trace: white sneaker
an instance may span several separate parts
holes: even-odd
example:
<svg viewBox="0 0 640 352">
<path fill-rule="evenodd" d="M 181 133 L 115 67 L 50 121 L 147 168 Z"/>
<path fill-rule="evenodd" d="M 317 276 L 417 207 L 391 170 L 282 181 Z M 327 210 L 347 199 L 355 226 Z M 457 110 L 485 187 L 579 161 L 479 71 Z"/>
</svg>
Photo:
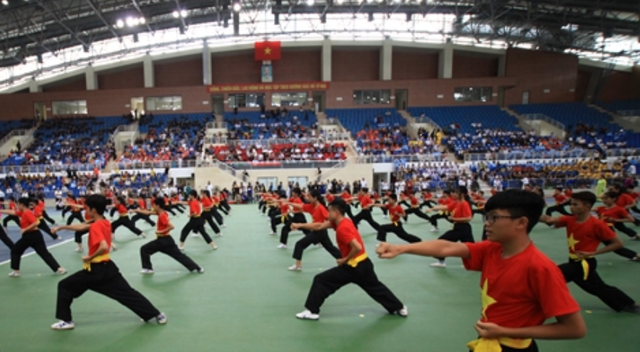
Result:
<svg viewBox="0 0 640 352">
<path fill-rule="evenodd" d="M 198 237 L 201 236 L 197 233 L 193 233 L 192 232 L 191 237 Z"/>
<path fill-rule="evenodd" d="M 63 268 L 61 268 L 57 270 L 56 273 L 58 275 L 63 275 L 67 274 L 67 270 Z"/>
<path fill-rule="evenodd" d="M 287 245 L 281 243 L 276 247 L 280 249 L 284 249 L 288 248 Z"/>
<path fill-rule="evenodd" d="M 275 236 L 276 234 L 277 233 L 273 232 L 268 235 L 270 235 Z"/>
<path fill-rule="evenodd" d="M 431 232 L 439 232 L 439 229 L 435 227 L 432 227 Z"/>
<path fill-rule="evenodd" d="M 219 226 L 222 228 L 226 228 L 226 226 L 227 225 L 223 224 Z"/>
<path fill-rule="evenodd" d="M 296 318 L 306 320 L 318 320 L 319 318 L 319 314 L 315 314 L 311 312 L 308 310 L 304 310 L 303 312 L 296 314 Z"/>
<path fill-rule="evenodd" d="M 205 269 L 201 267 L 195 271 L 198 271 L 196 272 L 201 274 L 205 272 Z"/>
<path fill-rule="evenodd" d="M 446 268 L 446 263 L 438 261 L 433 263 L 432 264 L 431 262 L 430 267 L 439 268 Z"/>
<path fill-rule="evenodd" d="M 223 233 L 221 232 L 220 232 L 216 235 L 219 237 L 223 237 Z"/>
<path fill-rule="evenodd" d="M 151 269 L 143 269 L 139 272 L 143 275 L 150 275 L 154 274 L 154 271 Z"/>
<path fill-rule="evenodd" d="M 11 271 L 13 272 L 10 272 L 8 276 L 13 278 L 17 278 L 21 276 L 21 273 L 16 271 Z"/>
<path fill-rule="evenodd" d="M 156 318 L 157 323 L 162 325 L 166 324 L 168 319 L 166 315 L 164 313 L 160 313 Z"/>
<path fill-rule="evenodd" d="M 301 271 L 302 269 L 302 267 L 299 267 L 294 264 L 294 265 L 291 266 L 287 269 L 290 271 Z"/>
<path fill-rule="evenodd" d="M 144 240 L 146 238 L 146 234 L 144 232 L 142 234 L 141 232 L 140 238 L 141 236 Z"/>
<path fill-rule="evenodd" d="M 83 248 L 77 248 L 76 247 L 75 252 L 82 253 L 83 252 Z"/>
<path fill-rule="evenodd" d="M 215 250 L 219 249 L 218 248 L 217 245 L 213 244 L 215 245 L 212 245 L 212 249 Z"/>
<path fill-rule="evenodd" d="M 51 329 L 56 330 L 70 330 L 75 328 L 74 323 L 72 322 L 58 321 L 60 322 L 54 323 L 55 324 L 51 325 Z"/>
<path fill-rule="evenodd" d="M 179 250 L 184 252 L 185 251 L 185 247 L 183 246 L 179 246 Z"/>
<path fill-rule="evenodd" d="M 408 309 L 407 307 L 403 305 L 403 307 L 399 310 L 395 311 L 393 314 L 403 317 L 407 317 L 408 315 Z"/>
</svg>

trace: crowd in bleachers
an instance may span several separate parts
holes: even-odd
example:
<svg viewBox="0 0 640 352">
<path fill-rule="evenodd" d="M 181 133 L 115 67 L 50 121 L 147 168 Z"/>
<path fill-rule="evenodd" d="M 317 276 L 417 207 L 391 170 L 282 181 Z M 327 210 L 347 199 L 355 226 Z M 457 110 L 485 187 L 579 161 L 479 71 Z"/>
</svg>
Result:
<svg viewBox="0 0 640 352">
<path fill-rule="evenodd" d="M 150 172 L 146 173 L 122 171 L 112 173 L 107 181 L 102 181 L 100 185 L 103 188 L 110 187 L 117 190 L 130 189 L 159 189 L 167 182 L 167 173 L 157 173 L 152 170 Z"/>
<path fill-rule="evenodd" d="M 11 152 L 6 160 L 2 161 L 2 165 L 34 165 L 38 164 L 53 165 L 65 165 L 77 163 L 86 164 L 93 164 L 102 169 L 108 160 L 115 157 L 115 148 L 110 138 L 117 126 L 127 122 L 120 117 L 107 117 L 103 118 L 83 117 L 83 118 L 68 119 L 54 118 L 41 123 L 35 132 L 33 144 L 24 150 Z"/>
<path fill-rule="evenodd" d="M 145 136 L 137 138 L 133 145 L 127 146 L 118 159 L 119 163 L 142 162 L 161 161 L 194 160 L 202 149 L 206 130 L 206 123 L 212 120 L 211 114 L 193 114 L 191 115 L 159 115 L 141 118 L 139 124 L 139 132 Z"/>
<path fill-rule="evenodd" d="M 249 143 L 236 143 L 229 145 L 212 145 L 205 150 L 206 154 L 212 156 L 218 160 L 224 162 L 259 162 L 288 161 L 309 161 L 342 160 L 346 159 L 346 144 L 339 142 L 324 142 L 321 140 L 316 140 L 311 142 L 297 143 L 278 143 L 267 141 L 252 141 Z"/>
<path fill-rule="evenodd" d="M 228 139 L 233 140 L 240 140 L 269 139 L 273 138 L 282 139 L 294 139 L 313 138 L 317 136 L 317 119 L 315 115 L 312 111 L 306 110 L 290 111 L 285 108 L 281 110 L 279 109 L 268 112 L 264 111 L 254 111 L 237 113 L 237 111 L 225 113 L 223 118 L 227 124 L 228 134 Z"/>
<path fill-rule="evenodd" d="M 11 173 L 4 178 L 0 180 L 0 191 L 5 194 L 6 198 L 16 197 L 17 198 L 28 195 L 32 196 L 35 194 L 43 193 L 47 198 L 53 198 L 56 191 L 60 191 L 64 194 L 71 193 L 77 196 L 85 194 L 92 188 L 98 176 L 92 172 L 80 173 L 69 169 L 67 172 L 61 172 L 55 173 L 51 172 L 47 172 L 43 174 L 37 174 L 27 175 Z"/>
<path fill-rule="evenodd" d="M 380 129 L 394 130 L 406 126 L 407 122 L 398 112 L 396 109 L 384 108 L 375 108 L 371 109 L 329 109 L 325 111 L 330 123 L 336 119 L 340 122 L 345 129 L 351 133 L 352 137 L 356 137 L 358 132 L 364 130 L 382 130 Z"/>
</svg>

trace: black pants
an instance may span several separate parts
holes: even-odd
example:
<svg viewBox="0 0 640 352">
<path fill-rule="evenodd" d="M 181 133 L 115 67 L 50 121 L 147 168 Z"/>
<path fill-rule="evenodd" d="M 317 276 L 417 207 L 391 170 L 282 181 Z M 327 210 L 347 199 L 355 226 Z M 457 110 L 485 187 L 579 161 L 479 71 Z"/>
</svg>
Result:
<svg viewBox="0 0 640 352">
<path fill-rule="evenodd" d="M 10 249 L 12 249 L 14 245 L 14 243 L 8 236 L 4 229 L 5 228 L 0 227 L 0 241 L 1 241 Z"/>
<path fill-rule="evenodd" d="M 282 215 L 281 213 L 280 215 L 274 216 L 270 218 L 271 227 L 272 233 L 276 233 L 277 231 L 276 226 L 282 224 L 286 224 L 289 218 L 288 214 Z"/>
<path fill-rule="evenodd" d="M 46 222 L 39 218 L 38 221 L 39 221 L 38 225 L 38 229 L 39 229 L 48 234 L 51 238 L 56 239 L 60 238 L 59 237 L 59 235 L 54 235 L 49 227 Z"/>
<path fill-rule="evenodd" d="M 347 204 L 346 211 L 347 212 L 345 212 L 347 216 L 351 219 L 355 218 L 354 217 L 354 216 L 352 212 L 350 204 Z"/>
<path fill-rule="evenodd" d="M 296 243 L 293 254 L 293 258 L 297 260 L 301 260 L 303 252 L 306 248 L 312 244 L 316 244 L 320 243 L 325 250 L 330 253 L 333 257 L 337 259 L 342 258 L 340 251 L 335 247 L 329 238 L 326 230 L 319 231 L 312 231 L 305 235 L 305 237 L 301 239 Z"/>
<path fill-rule="evenodd" d="M 183 214 L 184 212 L 184 206 L 183 208 L 182 204 L 172 204 L 170 207 L 173 209 L 177 210 L 179 213 Z"/>
<path fill-rule="evenodd" d="M 289 233 L 291 232 L 291 223 L 305 223 L 307 222 L 304 214 L 300 213 L 294 213 L 292 217 L 287 217 L 287 221 L 281 231 L 280 238 L 280 243 L 286 245 L 288 240 Z M 311 232 L 307 230 L 302 230 L 305 235 L 307 235 Z"/>
<path fill-rule="evenodd" d="M 62 211 L 62 214 L 61 215 L 64 220 L 64 218 L 66 213 L 68 212 L 72 212 L 72 208 L 69 206 L 65 206 Z"/>
<path fill-rule="evenodd" d="M 225 199 L 224 199 L 220 201 L 220 207 L 228 216 L 228 214 L 231 210 L 230 206 L 227 200 Z"/>
<path fill-rule="evenodd" d="M 116 207 L 112 207 L 109 212 L 110 217 L 114 217 L 117 212 L 117 208 Z"/>
<path fill-rule="evenodd" d="M 425 206 L 431 208 L 437 204 L 435 201 L 431 200 L 426 200 L 422 202 L 419 207 L 421 208 Z"/>
<path fill-rule="evenodd" d="M 280 211 L 278 207 L 274 206 L 270 207 L 269 207 L 267 211 L 267 216 L 270 218 L 274 216 L 280 215 Z"/>
<path fill-rule="evenodd" d="M 215 233 L 217 234 L 221 233 L 219 228 L 213 220 L 213 214 L 212 210 L 208 211 L 203 211 L 202 214 L 203 221 L 206 221 Z M 204 228 L 204 224 L 203 222 L 203 226 Z"/>
<path fill-rule="evenodd" d="M 405 200 L 402 201 L 398 203 L 398 204 L 405 207 L 405 208 L 409 208 L 411 207 L 409 202 L 408 202 Z"/>
<path fill-rule="evenodd" d="M 633 230 L 627 227 L 624 223 L 616 222 L 612 224 L 614 228 L 632 238 L 638 235 L 637 234 L 634 230 Z"/>
<path fill-rule="evenodd" d="M 352 218 L 354 224 L 358 229 L 358 224 L 363 220 L 367 221 L 370 226 L 376 231 L 378 231 L 380 227 L 380 225 L 372 219 L 371 212 L 371 208 L 367 209 L 363 209 L 356 215 Z"/>
<path fill-rule="evenodd" d="M 384 207 L 379 207 L 379 210 L 380 208 L 382 212 L 385 217 L 388 213 L 388 209 Z M 374 205 L 377 204 L 384 204 L 379 200 L 375 201 L 374 200 Z"/>
<path fill-rule="evenodd" d="M 383 306 L 389 313 L 393 313 L 403 308 L 403 304 L 377 277 L 375 273 L 373 263 L 368 258 L 358 264 L 355 268 L 345 264 L 325 271 L 315 276 L 305 304 L 305 307 L 314 314 L 318 314 L 323 303 L 328 297 L 347 284 L 354 283 L 364 290 L 368 295 Z"/>
<path fill-rule="evenodd" d="M 200 268 L 194 261 L 179 250 L 174 240 L 171 236 L 162 236 L 144 245 L 140 248 L 140 252 L 142 268 L 152 270 L 152 266 L 150 256 L 158 252 L 164 253 L 177 261 L 181 264 L 189 271 L 199 270 Z"/>
<path fill-rule="evenodd" d="M 606 284 L 600 277 L 597 272 L 597 262 L 596 258 L 586 259 L 589 265 L 589 270 L 587 280 L 584 280 L 584 272 L 581 261 L 571 260 L 567 263 L 558 266 L 562 272 L 567 283 L 573 282 L 586 292 L 597 297 L 614 310 L 619 312 L 625 308 L 633 305 L 635 301 L 617 288 Z"/>
<path fill-rule="evenodd" d="M 211 213 L 213 217 L 220 226 L 224 225 L 224 221 L 223 218 L 218 209 L 220 209 L 219 208 L 215 206 L 211 209 Z"/>
<path fill-rule="evenodd" d="M 185 242 L 188 235 L 191 231 L 201 234 L 203 238 L 206 242 L 208 244 L 212 242 L 211 238 L 204 228 L 203 220 L 202 217 L 191 217 L 187 223 L 183 228 L 181 232 L 180 242 Z"/>
<path fill-rule="evenodd" d="M 258 210 L 263 211 L 265 206 L 266 206 L 266 202 L 264 200 L 260 200 L 258 203 Z"/>
<path fill-rule="evenodd" d="M 396 234 L 400 238 L 407 242 L 412 243 L 419 242 L 422 240 L 416 236 L 407 233 L 400 222 L 394 224 L 394 223 L 382 225 L 378 228 L 377 240 L 381 242 L 386 242 L 387 233 L 390 232 Z"/>
<path fill-rule="evenodd" d="M 48 250 L 43 239 L 42 234 L 37 229 L 23 234 L 21 238 L 16 242 L 11 250 L 11 268 L 14 270 L 20 270 L 21 255 L 30 247 L 40 256 L 51 269 L 52 271 L 56 272 L 60 266 Z"/>
<path fill-rule="evenodd" d="M 121 274 L 117 266 L 113 262 L 109 261 L 108 262 L 91 264 L 91 271 L 82 270 L 60 281 L 58 285 L 58 292 L 56 314 L 56 318 L 65 321 L 72 321 L 71 306 L 73 300 L 79 297 L 88 290 L 99 293 L 115 300 L 131 310 L 143 320 L 147 321 L 161 314 L 158 309 L 154 307 L 150 301 L 140 293 L 131 287 Z"/>
<path fill-rule="evenodd" d="M 54 220 L 50 217 L 46 211 L 47 210 L 43 210 L 42 215 L 43 219 L 44 219 L 51 224 L 55 224 L 55 220 Z"/>
<path fill-rule="evenodd" d="M 539 350 L 535 341 L 534 339 L 531 344 L 528 348 L 522 349 L 517 349 L 502 345 L 501 344 L 501 348 L 502 352 L 539 352 Z"/>
<path fill-rule="evenodd" d="M 155 226 L 156 224 L 150 217 L 149 215 L 137 213 L 131 218 L 131 222 L 135 225 L 136 222 L 140 220 L 144 220 L 146 222 L 151 226 Z"/>
<path fill-rule="evenodd" d="M 408 218 L 408 215 L 413 214 L 414 214 L 418 217 L 428 221 L 432 223 L 433 225 L 433 223 L 430 217 L 424 213 L 417 207 L 415 208 L 411 208 L 406 210 L 405 213 L 405 220 L 409 219 Z"/>
<path fill-rule="evenodd" d="M 67 220 L 67 225 L 71 225 L 72 224 L 74 219 L 78 220 L 81 224 L 82 223 L 84 222 L 82 218 L 81 213 L 76 211 L 72 211 L 71 214 L 71 215 Z"/>
<path fill-rule="evenodd" d="M 74 235 L 76 244 L 77 243 L 80 244 L 82 243 L 82 236 L 88 233 L 89 232 L 88 229 L 86 230 L 80 231 L 76 231 Z"/>
<path fill-rule="evenodd" d="M 20 226 L 20 219 L 18 216 L 14 215 L 8 215 L 3 221 L 3 227 L 5 227 L 5 229 L 8 225 L 8 222 L 11 221 L 16 222 L 14 223 L 18 226 Z"/>
<path fill-rule="evenodd" d="M 447 212 L 442 212 L 430 217 L 431 221 L 430 221 L 432 225 L 436 228 L 438 228 L 438 220 L 440 219 L 444 219 L 448 221 L 449 213 Z"/>
<path fill-rule="evenodd" d="M 557 212 L 556 211 L 562 214 L 563 215 L 570 215 L 565 209 L 565 204 L 558 204 L 560 205 L 555 205 L 547 208 L 546 212 L 545 213 L 546 215 L 551 216 L 553 212 Z"/>
<path fill-rule="evenodd" d="M 455 223 L 453 229 L 448 231 L 437 239 L 444 240 L 452 242 L 467 242 L 474 243 L 474 237 L 473 239 L 472 229 L 469 223 Z M 440 260 L 444 260 L 444 258 L 436 258 Z"/>
<path fill-rule="evenodd" d="M 135 225 L 127 215 L 123 216 L 121 216 L 116 220 L 111 223 L 111 232 L 115 234 L 116 229 L 121 226 L 125 227 L 138 236 L 142 235 L 142 231 L 135 226 Z"/>
<path fill-rule="evenodd" d="M 163 207 L 163 211 L 164 210 L 171 214 L 171 215 L 175 216 L 176 214 L 170 206 L 166 205 Z"/>
</svg>

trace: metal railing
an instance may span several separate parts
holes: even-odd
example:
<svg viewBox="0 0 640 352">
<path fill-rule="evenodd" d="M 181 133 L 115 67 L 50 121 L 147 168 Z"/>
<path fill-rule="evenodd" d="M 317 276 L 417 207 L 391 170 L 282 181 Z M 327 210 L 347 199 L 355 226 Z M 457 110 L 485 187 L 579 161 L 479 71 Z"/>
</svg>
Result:
<svg viewBox="0 0 640 352">
<path fill-rule="evenodd" d="M 636 110 L 624 110 L 614 112 L 619 116 L 628 117 L 636 117 L 640 116 L 640 110 Z"/>
<path fill-rule="evenodd" d="M 7 142 L 12 138 L 16 136 L 18 136 L 27 135 L 32 130 L 20 129 L 14 129 L 1 139 L 0 140 L 0 146 L 3 145 Z"/>
<path fill-rule="evenodd" d="M 96 165 L 94 164 L 66 164 L 62 165 L 56 164 L 40 164 L 36 165 L 14 165 L 0 166 L 0 174 L 12 174 L 10 173 L 19 174 L 40 173 L 53 172 L 63 172 L 69 169 L 81 172 L 93 172 Z"/>
<path fill-rule="evenodd" d="M 244 140 L 242 139 L 227 139 L 226 136 L 214 136 L 205 138 L 205 144 L 224 144 L 228 146 L 243 146 L 248 148 L 252 146 L 259 145 L 264 148 L 276 144 L 310 144 L 319 143 L 323 144 L 328 142 L 341 141 L 348 141 L 343 138 L 348 134 L 346 134 L 335 136 L 332 140 L 331 138 L 317 137 L 289 138 L 283 139 L 277 138 Z"/>
<path fill-rule="evenodd" d="M 597 182 L 597 179 L 581 178 L 567 178 L 563 179 L 545 178 L 535 178 L 533 179 L 529 179 L 529 184 L 532 186 L 537 186 L 543 189 L 550 189 L 558 187 L 571 187 L 572 189 L 579 188 L 590 188 L 595 186 Z M 510 189 L 515 188 L 520 189 L 524 186 L 522 180 L 518 179 L 513 179 L 509 180 L 503 180 L 502 185 L 504 189 Z M 607 180 L 608 184 L 619 182 L 621 183 L 623 179 L 612 178 Z M 493 184 L 493 179 L 489 179 L 490 184 Z"/>
<path fill-rule="evenodd" d="M 480 153 L 468 153 L 464 154 L 464 161 L 491 161 L 514 160 L 550 159 L 565 159 L 588 158 L 601 157 L 599 158 L 610 157 L 621 157 L 640 156 L 640 149 L 630 148 L 613 148 L 613 149 L 604 149 L 605 155 L 596 150 L 590 149 L 553 150 L 547 151 L 536 151 L 528 149 L 524 150 L 513 150 L 496 152 Z"/>
<path fill-rule="evenodd" d="M 323 168 L 344 167 L 346 164 L 344 160 L 332 160 L 328 161 L 320 160 L 298 161 L 290 160 L 266 162 L 222 162 L 215 160 L 204 160 L 196 167 L 205 167 L 218 166 L 224 170 L 229 172 L 234 176 L 238 177 L 239 170 L 274 169 L 284 169 L 307 168 Z"/>
<path fill-rule="evenodd" d="M 121 161 L 116 163 L 117 170 L 131 170 L 152 169 L 176 168 L 190 168 L 197 167 L 202 162 L 198 160 L 173 160 L 169 161 Z"/>
<path fill-rule="evenodd" d="M 561 129 L 561 131 L 565 131 L 565 125 L 543 114 L 522 114 L 524 115 L 520 115 L 527 120 L 541 120 L 548 123 L 557 128 Z"/>
<path fill-rule="evenodd" d="M 420 116 L 416 117 L 412 116 L 414 119 L 416 124 L 417 123 L 424 123 L 429 124 L 439 129 L 443 129 L 441 127 L 430 118 L 426 116 Z"/>
<path fill-rule="evenodd" d="M 410 155 L 359 155 L 354 158 L 357 163 L 396 163 L 396 165 L 400 165 L 404 163 L 411 162 L 433 162 L 446 160 L 444 154 L 439 155 L 429 154 L 412 154 Z"/>
<path fill-rule="evenodd" d="M 227 123 L 223 122 L 211 121 L 213 122 L 208 122 L 206 125 L 206 129 L 226 129 L 226 124 Z"/>
</svg>

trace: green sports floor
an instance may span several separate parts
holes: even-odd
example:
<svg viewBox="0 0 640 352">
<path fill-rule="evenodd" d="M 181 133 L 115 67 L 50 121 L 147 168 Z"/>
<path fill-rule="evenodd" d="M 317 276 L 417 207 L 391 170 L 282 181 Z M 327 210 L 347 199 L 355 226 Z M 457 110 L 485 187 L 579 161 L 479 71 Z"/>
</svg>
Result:
<svg viewBox="0 0 640 352">
<path fill-rule="evenodd" d="M 292 248 L 302 233 L 293 232 L 286 250 L 277 249 L 278 237 L 270 235 L 267 219 L 257 212 L 257 205 L 235 205 L 222 237 L 215 239 L 219 249 L 213 252 L 200 237 L 188 237 L 186 253 L 207 270 L 204 274 L 188 273 L 177 262 L 159 253 L 152 257 L 156 273 L 152 276 L 140 276 L 139 247 L 149 240 L 137 238 L 125 229 L 118 229 L 116 241 L 120 249 L 111 256 L 130 284 L 150 299 L 169 319 L 167 325 L 144 324 L 131 312 L 110 299 L 91 292 L 79 298 L 72 306 L 76 328 L 71 331 L 52 331 L 49 327 L 55 320 L 56 285 L 61 277 L 53 275 L 39 257 L 31 254 L 23 259 L 22 278 L 12 279 L 6 276 L 10 269 L 8 264 L 3 264 L 0 279 L 0 352 L 55 351 L 224 351 L 231 352 L 254 351 L 266 352 L 301 351 L 466 351 L 465 344 L 475 337 L 474 324 L 480 315 L 479 273 L 465 272 L 459 259 L 449 259 L 447 269 L 430 268 L 431 258 L 404 256 L 391 261 L 383 261 L 372 255 L 379 277 L 409 308 L 409 318 L 392 316 L 355 286 L 345 287 L 327 300 L 317 322 L 297 320 L 294 315 L 301 311 L 314 274 L 334 265 L 334 260 L 324 249 L 312 247 L 305 252 L 302 272 L 290 272 Z M 579 302 L 589 329 L 585 339 L 574 341 L 539 341 L 541 351 L 552 352 L 579 351 L 636 352 L 640 346 L 639 315 L 613 312 L 597 299 L 570 285 L 571 291 Z M 640 300 L 639 264 L 608 253 L 600 258 L 599 272 L 606 281 Z M 563 231 L 538 225 L 532 236 L 537 245 L 557 263 L 566 259 L 566 242 Z M 81 268 L 80 254 L 74 252 L 75 243 L 67 242 L 50 249 L 57 260 L 71 272 Z M 412 216 L 405 228 L 424 239 L 434 239 L 439 235 L 430 232 L 430 224 Z M 373 254 L 376 239 L 373 231 L 365 222 L 361 228 L 366 247 Z M 476 240 L 481 236 L 481 221 L 477 215 L 473 224 Z M 625 236 L 623 240 L 631 249 L 640 250 L 640 242 L 630 242 Z M 184 216 L 171 219 L 179 230 L 186 221 Z M 381 223 L 387 222 L 376 209 L 374 217 Z M 388 235 L 390 243 L 400 242 L 394 235 Z M 450 227 L 443 222 L 440 230 Z M 139 223 L 144 231 L 148 225 Z"/>
</svg>

